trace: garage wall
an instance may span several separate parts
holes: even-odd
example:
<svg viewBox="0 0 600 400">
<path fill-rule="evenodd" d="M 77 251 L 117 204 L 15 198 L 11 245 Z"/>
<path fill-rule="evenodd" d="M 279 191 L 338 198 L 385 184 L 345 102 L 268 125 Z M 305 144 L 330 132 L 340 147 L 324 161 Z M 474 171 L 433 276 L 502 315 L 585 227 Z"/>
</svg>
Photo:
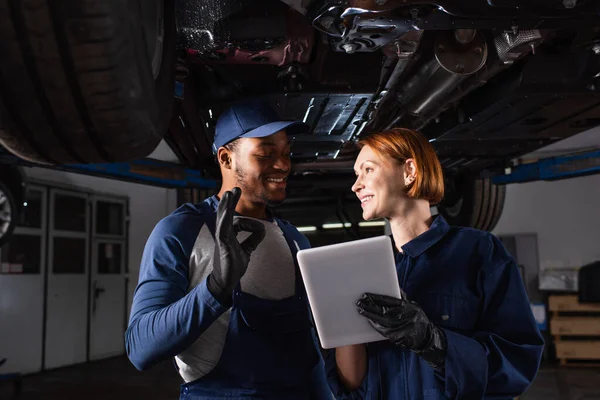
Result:
<svg viewBox="0 0 600 400">
<path fill-rule="evenodd" d="M 130 308 L 133 294 L 138 278 L 140 261 L 146 240 L 157 222 L 175 209 L 177 205 L 177 199 L 176 190 L 131 183 L 71 173 L 40 168 L 26 168 L 25 171 L 28 177 L 35 179 L 83 188 L 88 188 L 92 191 L 129 197 L 130 222 L 129 227 L 129 248 L 127 260 L 129 269 L 129 279 L 128 312 Z"/>
<path fill-rule="evenodd" d="M 96 324 L 110 328 L 114 328 L 114 323 L 108 324 L 101 317 L 107 315 L 106 306 L 113 304 L 104 296 L 98 304 L 97 313 L 89 322 L 80 323 L 81 312 L 76 313 L 60 304 L 61 312 L 69 314 L 72 318 L 63 321 L 52 309 L 51 304 L 47 303 L 46 321 L 58 321 L 65 324 L 65 330 L 58 329 L 46 330 L 46 335 L 43 339 L 44 280 L 43 276 L 46 265 L 45 259 L 47 240 L 42 240 L 40 246 L 41 265 L 38 273 L 17 275 L 5 274 L 0 276 L 0 358 L 5 357 L 9 360 L 0 369 L 0 373 L 12 372 L 33 373 L 41 370 L 43 356 L 46 369 L 81 361 L 81 346 L 77 346 L 78 350 L 77 357 L 66 356 L 58 362 L 51 350 L 64 345 L 66 341 L 70 341 L 68 333 L 73 333 L 73 320 L 78 327 Z M 124 256 L 129 268 L 129 276 L 127 313 L 130 309 L 133 292 L 137 283 L 140 261 L 147 238 L 158 221 L 175 209 L 177 200 L 176 191 L 144 185 L 38 168 L 25 168 L 24 170 L 33 185 L 37 182 L 45 185 L 83 191 L 129 199 L 130 220 L 128 238 L 128 251 Z M 40 230 L 42 238 L 46 238 L 45 217 L 41 216 L 41 228 L 17 228 L 23 233 L 30 235 L 32 230 Z M 102 289 L 109 293 L 112 288 L 105 285 L 113 276 L 103 274 Z M 90 345 L 89 356 L 98 357 L 102 349 Z M 43 204 L 50 202 L 44 189 L 40 188 Z M 74 279 L 82 277 L 86 281 L 87 277 L 70 274 L 60 276 Z M 106 339 L 110 333 L 114 334 L 114 330 L 110 332 L 95 332 Z M 72 304 L 77 305 L 77 311 L 81 311 L 79 305 L 87 302 L 83 300 Z M 62 297 L 54 293 L 51 299 L 59 301 Z M 77 331 L 77 339 L 87 334 Z M 87 284 L 81 285 L 87 292 Z M 101 338 L 100 343 L 109 343 Z M 57 280 L 60 275 L 52 274 Z M 43 341 L 46 350 L 43 355 Z M 56 328 L 57 323 L 49 325 Z M 105 238 L 97 242 L 109 240 Z M 59 350 L 59 354 L 67 354 Z M 39 208 L 45 210 L 45 205 Z M 90 272 L 93 266 L 88 266 Z M 66 345 L 75 347 L 72 343 Z M 83 310 L 84 315 L 89 311 Z"/>
<path fill-rule="evenodd" d="M 494 232 L 496 235 L 522 233 L 537 233 L 540 263 L 540 268 L 580 266 L 591 261 L 600 260 L 600 175 L 590 176 L 551 182 L 536 182 L 508 185 L 506 202 L 503 214 Z"/>
</svg>

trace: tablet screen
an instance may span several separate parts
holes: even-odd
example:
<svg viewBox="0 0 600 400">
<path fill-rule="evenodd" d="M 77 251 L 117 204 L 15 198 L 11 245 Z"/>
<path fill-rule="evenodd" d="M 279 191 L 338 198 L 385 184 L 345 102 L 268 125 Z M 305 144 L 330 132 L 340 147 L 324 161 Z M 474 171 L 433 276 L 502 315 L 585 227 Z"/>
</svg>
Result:
<svg viewBox="0 0 600 400">
<path fill-rule="evenodd" d="M 391 239 L 386 235 L 337 244 L 298 251 L 298 262 L 322 347 L 326 349 L 355 344 L 384 340 L 385 338 L 372 328 L 367 319 L 359 314 L 355 303 L 366 291 L 400 298 L 400 288 L 394 260 Z"/>
</svg>

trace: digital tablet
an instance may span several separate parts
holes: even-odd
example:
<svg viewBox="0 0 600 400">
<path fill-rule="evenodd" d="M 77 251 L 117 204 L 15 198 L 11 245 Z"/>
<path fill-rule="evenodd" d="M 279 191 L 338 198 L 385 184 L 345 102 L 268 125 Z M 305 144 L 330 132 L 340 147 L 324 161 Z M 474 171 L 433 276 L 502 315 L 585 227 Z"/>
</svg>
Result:
<svg viewBox="0 0 600 400">
<path fill-rule="evenodd" d="M 367 319 L 358 313 L 356 302 L 366 291 L 400 298 L 400 289 L 394 259 L 391 240 L 387 235 L 308 249 L 300 250 L 297 255 L 299 266 L 307 293 L 321 345 L 325 349 L 348 345 L 385 340 L 369 323 Z"/>
</svg>

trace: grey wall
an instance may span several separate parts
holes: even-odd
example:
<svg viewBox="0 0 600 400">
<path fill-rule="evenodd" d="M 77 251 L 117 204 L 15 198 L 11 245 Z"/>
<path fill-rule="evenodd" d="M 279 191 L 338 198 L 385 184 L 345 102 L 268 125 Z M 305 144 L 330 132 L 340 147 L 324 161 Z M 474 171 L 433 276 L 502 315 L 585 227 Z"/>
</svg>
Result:
<svg viewBox="0 0 600 400">
<path fill-rule="evenodd" d="M 600 175 L 590 176 L 550 182 L 543 181 L 520 184 L 512 184 L 507 187 L 507 196 L 504 211 L 494 233 L 498 235 L 526 233 L 537 233 L 540 264 L 540 268 L 580 266 L 600 258 Z"/>
</svg>

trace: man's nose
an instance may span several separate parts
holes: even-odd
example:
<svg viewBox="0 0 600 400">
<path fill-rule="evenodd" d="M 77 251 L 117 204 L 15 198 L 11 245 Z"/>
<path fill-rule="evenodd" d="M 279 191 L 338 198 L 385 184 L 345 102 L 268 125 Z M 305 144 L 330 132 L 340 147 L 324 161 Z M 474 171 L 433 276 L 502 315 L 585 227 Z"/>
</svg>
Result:
<svg viewBox="0 0 600 400">
<path fill-rule="evenodd" d="M 285 156 L 280 156 L 276 161 L 274 165 L 275 168 L 284 171 L 289 171 L 291 167 L 291 161 L 289 157 Z"/>
</svg>

